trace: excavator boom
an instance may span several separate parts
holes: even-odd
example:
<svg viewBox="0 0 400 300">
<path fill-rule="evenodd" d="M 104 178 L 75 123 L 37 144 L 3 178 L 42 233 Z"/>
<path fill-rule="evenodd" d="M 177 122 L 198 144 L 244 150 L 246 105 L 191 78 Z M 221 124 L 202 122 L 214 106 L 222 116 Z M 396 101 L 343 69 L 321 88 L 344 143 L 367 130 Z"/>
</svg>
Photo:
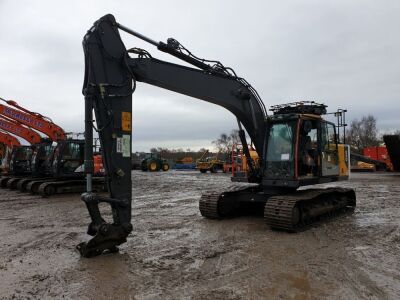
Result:
<svg viewBox="0 0 400 300">
<path fill-rule="evenodd" d="M 32 112 L 22 107 L 14 101 L 1 98 L 0 99 L 4 102 L 8 104 L 9 106 L 0 103 L 0 115 L 4 116 L 8 118 L 16 121 L 22 124 L 39 131 L 48 136 L 52 141 L 65 140 L 66 136 L 64 130 L 54 123 L 49 119 L 37 113 Z"/>
<path fill-rule="evenodd" d="M 15 146 L 19 146 L 21 145 L 17 138 L 5 132 L 0 132 L 0 143 L 2 143 L 7 146 L 11 148 Z"/>
<path fill-rule="evenodd" d="M 33 130 L 29 128 L 25 127 L 19 123 L 8 120 L 0 117 L 0 129 L 11 133 L 24 139 L 31 144 L 36 144 L 41 142 L 41 138 L 39 134 Z"/>
<path fill-rule="evenodd" d="M 262 107 L 254 97 L 251 91 L 245 86 L 235 77 L 205 72 L 204 71 L 170 63 L 152 58 L 131 58 L 127 61 L 131 71 L 137 81 L 143 82 L 202 100 L 221 106 L 232 112 L 243 125 L 251 138 L 260 157 L 262 157 L 263 145 L 265 134 L 265 126 L 266 116 Z"/>
</svg>

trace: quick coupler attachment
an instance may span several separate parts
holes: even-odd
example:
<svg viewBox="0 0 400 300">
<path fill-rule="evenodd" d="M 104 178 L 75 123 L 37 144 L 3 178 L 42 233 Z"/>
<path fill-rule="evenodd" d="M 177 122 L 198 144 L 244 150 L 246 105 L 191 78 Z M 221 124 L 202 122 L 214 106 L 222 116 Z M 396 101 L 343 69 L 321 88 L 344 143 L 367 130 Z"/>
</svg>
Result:
<svg viewBox="0 0 400 300">
<path fill-rule="evenodd" d="M 125 223 L 117 224 L 114 219 L 114 224 L 106 223 L 101 216 L 98 206 L 99 202 L 106 202 L 111 204 L 114 208 L 118 206 L 123 207 L 127 205 L 127 201 L 100 196 L 93 193 L 85 193 L 80 197 L 86 204 L 92 221 L 88 227 L 88 234 L 94 236 L 90 241 L 78 244 L 76 248 L 80 252 L 81 256 L 88 258 L 100 255 L 104 253 L 113 253 L 118 252 L 118 246 L 127 241 L 127 237 L 132 230 L 132 225 L 129 223 Z"/>
<path fill-rule="evenodd" d="M 118 252 L 118 246 L 123 243 L 127 242 L 126 238 L 132 230 L 132 224 L 118 225 L 103 223 L 99 228 L 96 235 L 92 239 L 87 242 L 83 242 L 77 245 L 76 249 L 80 252 L 81 256 L 88 258 L 100 255 L 104 253 L 113 253 Z"/>
</svg>

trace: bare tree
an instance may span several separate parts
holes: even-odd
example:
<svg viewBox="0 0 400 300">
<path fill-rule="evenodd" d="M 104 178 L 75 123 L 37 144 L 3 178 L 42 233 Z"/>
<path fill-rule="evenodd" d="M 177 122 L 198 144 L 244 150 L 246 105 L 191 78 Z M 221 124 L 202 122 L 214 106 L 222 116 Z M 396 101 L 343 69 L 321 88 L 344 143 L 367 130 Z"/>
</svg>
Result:
<svg viewBox="0 0 400 300">
<path fill-rule="evenodd" d="M 376 118 L 371 115 L 363 116 L 361 120 L 354 119 L 351 123 L 350 128 L 348 132 L 348 142 L 358 153 L 362 153 L 363 149 L 366 147 L 375 146 L 379 145 L 378 133 L 376 123 Z"/>
<path fill-rule="evenodd" d="M 150 149 L 150 153 L 157 153 L 158 152 L 157 148 L 154 147 Z"/>
<path fill-rule="evenodd" d="M 235 129 L 231 131 L 230 136 L 232 140 L 233 145 L 234 144 L 238 144 L 241 143 L 239 134 L 239 130 Z"/>
<path fill-rule="evenodd" d="M 229 151 L 229 145 L 231 145 L 231 139 L 226 133 L 222 133 L 219 138 L 213 141 L 212 142 L 218 150 L 220 152 L 224 152 Z"/>
<path fill-rule="evenodd" d="M 232 150 L 232 145 L 240 143 L 239 132 L 238 130 L 232 130 L 230 134 L 222 133 L 219 138 L 213 141 L 212 142 L 218 150 L 219 152 L 228 153 Z"/>
</svg>

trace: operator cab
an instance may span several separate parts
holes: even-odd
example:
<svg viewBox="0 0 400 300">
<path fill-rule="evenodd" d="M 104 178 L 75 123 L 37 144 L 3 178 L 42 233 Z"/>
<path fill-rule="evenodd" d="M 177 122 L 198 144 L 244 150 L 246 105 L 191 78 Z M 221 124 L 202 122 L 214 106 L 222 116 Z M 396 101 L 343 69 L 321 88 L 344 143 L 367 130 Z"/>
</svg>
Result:
<svg viewBox="0 0 400 300">
<path fill-rule="evenodd" d="M 10 167 L 9 171 L 11 174 L 18 175 L 22 175 L 29 174 L 31 171 L 31 159 L 33 151 L 32 147 L 30 146 L 21 146 L 19 147 L 15 147 L 12 151 L 10 161 Z"/>
<path fill-rule="evenodd" d="M 57 177 L 82 177 L 83 172 L 84 156 L 84 140 L 77 140 L 70 140 L 62 141 L 58 143 L 54 152 L 53 167 L 53 174 Z"/>
<path fill-rule="evenodd" d="M 4 143 L 0 143 L 0 165 L 3 158 L 5 155 L 6 150 L 7 148 L 5 144 Z"/>
<path fill-rule="evenodd" d="M 52 169 L 51 171 L 53 157 L 54 147 L 51 141 L 46 141 L 36 146 L 34 150 L 33 151 L 31 162 L 31 167 L 33 176 L 47 176 L 52 174 Z"/>
<path fill-rule="evenodd" d="M 270 118 L 266 137 L 267 143 L 264 167 L 263 186 L 269 188 L 280 188 L 296 189 L 301 186 L 335 181 L 347 178 L 346 174 L 342 174 L 339 164 L 339 150 L 336 131 L 334 124 L 323 119 L 321 115 L 326 113 L 326 106 L 321 104 L 303 105 L 296 104 L 296 105 L 289 104 L 280 106 L 276 106 L 271 109 L 274 113 Z M 344 151 L 344 147 L 339 148 Z"/>
<path fill-rule="evenodd" d="M 12 152 L 15 147 L 11 148 L 6 147 L 5 151 L 2 158 L 0 168 L 0 173 L 3 174 L 7 174 L 9 170 L 9 168 Z"/>
</svg>

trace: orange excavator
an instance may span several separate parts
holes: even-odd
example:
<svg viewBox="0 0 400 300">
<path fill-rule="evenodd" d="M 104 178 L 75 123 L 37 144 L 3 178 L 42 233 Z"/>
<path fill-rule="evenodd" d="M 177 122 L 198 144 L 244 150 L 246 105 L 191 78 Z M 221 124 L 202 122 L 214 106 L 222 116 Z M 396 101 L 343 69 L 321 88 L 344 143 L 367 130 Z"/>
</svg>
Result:
<svg viewBox="0 0 400 300">
<path fill-rule="evenodd" d="M 83 190 L 85 185 L 83 181 L 84 177 L 83 169 L 84 159 L 84 140 L 80 139 L 67 138 L 67 135 L 63 129 L 54 123 L 51 119 L 40 114 L 26 109 L 21 106 L 12 100 L 0 99 L 8 105 L 0 104 L 0 116 L 10 119 L 36 130 L 46 135 L 49 139 L 42 139 L 41 143 L 36 143 L 33 150 L 30 166 L 31 166 L 31 173 L 27 176 L 23 177 L 3 178 L 0 181 L 2 187 L 7 187 L 13 189 L 17 188 L 21 191 L 28 191 L 32 193 L 39 193 L 46 196 L 56 193 L 73 192 Z M 97 164 L 97 175 L 104 175 L 104 173 L 102 165 Z M 98 189 L 102 190 L 104 178 L 97 178 L 98 185 Z M 52 143 L 57 142 L 56 147 Z"/>
<path fill-rule="evenodd" d="M 8 175 L 15 176 L 22 176 L 31 173 L 31 161 L 33 150 L 32 146 L 23 146 L 15 147 L 9 157 L 8 155 L 6 159 L 3 163 L 3 169 Z M 31 129 L 22 125 L 21 123 L 1 117 L 0 118 L 0 129 L 8 132 L 22 138 L 32 145 L 38 144 L 42 141 L 41 137 L 38 133 Z M 1 178 L 0 183 L 3 188 L 10 177 L 11 176 L 6 176 Z"/>
<path fill-rule="evenodd" d="M 20 143 L 17 138 L 3 131 L 0 131 L 0 167 L 1 169 L 2 162 L 5 157 L 9 157 L 13 148 L 16 147 L 20 146 Z"/>
<path fill-rule="evenodd" d="M 62 128 L 55 124 L 51 119 L 40 114 L 26 109 L 13 100 L 7 100 L 0 98 L 5 104 L 0 103 L 0 115 L 8 119 L 11 119 L 24 125 L 34 129 L 42 133 L 48 137 L 47 141 L 43 138 L 41 143 L 34 145 L 31 163 L 31 167 L 32 177 L 52 177 L 52 161 L 55 147 L 51 143 L 56 142 L 59 144 L 66 140 L 66 134 Z M 19 178 L 13 178 L 8 181 L 6 185 L 11 188 L 16 188 L 18 183 L 22 181 L 24 182 L 23 187 L 25 188 L 30 178 L 21 179 Z"/>
</svg>

